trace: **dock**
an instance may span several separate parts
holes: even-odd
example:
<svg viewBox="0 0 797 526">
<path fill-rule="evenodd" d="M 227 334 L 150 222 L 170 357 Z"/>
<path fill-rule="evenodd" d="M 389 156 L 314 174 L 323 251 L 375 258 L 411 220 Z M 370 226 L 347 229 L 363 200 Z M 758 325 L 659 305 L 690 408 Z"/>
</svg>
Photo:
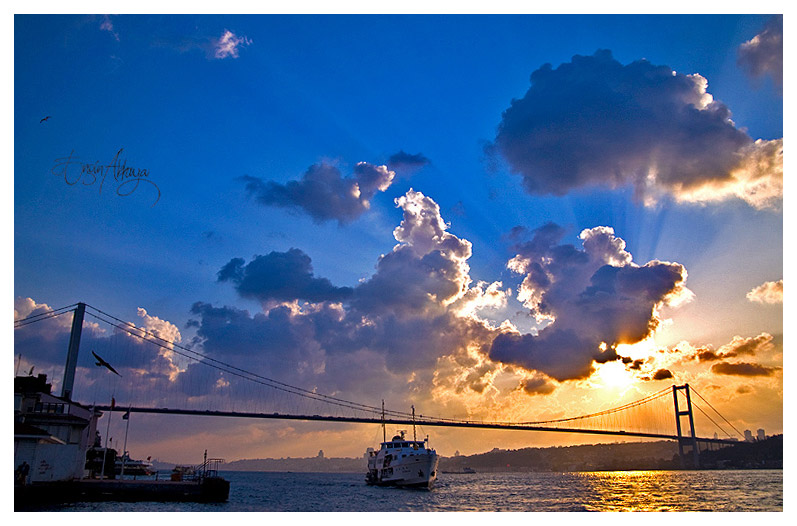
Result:
<svg viewBox="0 0 797 526">
<path fill-rule="evenodd" d="M 15 511 L 23 511 L 36 506 L 75 502 L 117 501 L 124 502 L 205 502 L 210 503 L 227 502 L 229 495 L 230 482 L 220 477 L 206 477 L 199 480 L 180 481 L 162 480 L 96 480 L 90 479 L 56 482 L 33 483 L 26 486 L 14 487 Z"/>
</svg>

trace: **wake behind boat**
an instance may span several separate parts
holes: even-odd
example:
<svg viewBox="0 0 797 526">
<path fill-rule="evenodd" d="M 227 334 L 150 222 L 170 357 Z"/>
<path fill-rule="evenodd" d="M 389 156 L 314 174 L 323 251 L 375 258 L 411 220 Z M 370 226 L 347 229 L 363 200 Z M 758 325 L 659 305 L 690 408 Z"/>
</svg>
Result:
<svg viewBox="0 0 797 526">
<path fill-rule="evenodd" d="M 428 437 L 422 441 L 405 439 L 403 430 L 390 441 L 382 441 L 379 451 L 369 451 L 368 464 L 368 472 L 366 476 L 366 483 L 370 485 L 410 487 L 431 489 L 436 481 L 439 460 L 436 451 L 428 447 Z M 383 440 L 384 438 L 384 402 L 383 404 Z M 413 436 L 416 428 L 413 423 Z M 414 406 L 413 408 L 413 421 L 414 423 Z"/>
</svg>

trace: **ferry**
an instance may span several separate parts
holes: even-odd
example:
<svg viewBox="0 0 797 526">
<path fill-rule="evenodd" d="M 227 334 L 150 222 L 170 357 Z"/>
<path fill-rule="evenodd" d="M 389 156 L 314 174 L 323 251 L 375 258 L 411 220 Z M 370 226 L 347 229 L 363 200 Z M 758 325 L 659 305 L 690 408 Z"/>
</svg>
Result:
<svg viewBox="0 0 797 526">
<path fill-rule="evenodd" d="M 436 481 L 439 461 L 436 451 L 428 446 L 428 436 L 422 441 L 415 440 L 414 411 L 413 406 L 413 440 L 405 439 L 405 431 L 400 431 L 390 441 L 382 441 L 379 451 L 369 451 L 368 464 L 368 471 L 366 475 L 366 483 L 370 485 L 407 487 L 416 488 L 431 489 Z M 383 406 L 383 440 L 384 440 L 384 404 Z"/>
<path fill-rule="evenodd" d="M 115 475 L 146 476 L 154 475 L 155 471 L 151 461 L 150 462 L 151 457 L 147 458 L 147 460 L 137 460 L 131 459 L 128 452 L 125 452 L 121 457 L 117 455 L 115 462 Z"/>
</svg>

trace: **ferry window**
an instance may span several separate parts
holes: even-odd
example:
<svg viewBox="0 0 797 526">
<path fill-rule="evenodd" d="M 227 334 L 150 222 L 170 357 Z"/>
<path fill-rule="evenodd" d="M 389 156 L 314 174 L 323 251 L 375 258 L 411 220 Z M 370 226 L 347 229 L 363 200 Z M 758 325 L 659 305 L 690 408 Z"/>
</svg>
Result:
<svg viewBox="0 0 797 526">
<path fill-rule="evenodd" d="M 393 444 L 392 443 L 388 443 L 387 445 L 386 443 L 387 448 L 393 448 Z"/>
<path fill-rule="evenodd" d="M 405 442 L 403 444 L 402 442 L 402 447 L 410 447 L 409 443 Z"/>
</svg>

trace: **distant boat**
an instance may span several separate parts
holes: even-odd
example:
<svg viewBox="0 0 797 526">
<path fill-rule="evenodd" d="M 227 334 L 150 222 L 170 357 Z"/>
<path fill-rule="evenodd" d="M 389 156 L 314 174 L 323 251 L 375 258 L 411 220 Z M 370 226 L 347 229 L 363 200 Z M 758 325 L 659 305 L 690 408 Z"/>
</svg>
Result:
<svg viewBox="0 0 797 526">
<path fill-rule="evenodd" d="M 154 474 L 155 470 L 150 460 L 139 460 L 131 459 L 126 451 L 123 456 L 116 458 L 115 465 L 115 475 L 121 475 L 124 471 L 124 475 L 139 476 L 148 476 Z"/>
<path fill-rule="evenodd" d="M 439 460 L 436 451 L 428 447 L 428 436 L 424 441 L 408 440 L 404 437 L 404 430 L 390 440 L 382 442 L 379 451 L 370 451 L 368 459 L 368 471 L 366 475 L 366 483 L 370 485 L 409 487 L 431 489 L 436 481 Z M 384 434 L 384 402 L 383 404 L 383 436 Z M 414 431 L 414 406 L 413 408 L 413 433 Z"/>
<path fill-rule="evenodd" d="M 469 467 L 465 467 L 460 471 L 442 471 L 443 474 L 475 474 L 476 472 L 475 470 Z"/>
</svg>

